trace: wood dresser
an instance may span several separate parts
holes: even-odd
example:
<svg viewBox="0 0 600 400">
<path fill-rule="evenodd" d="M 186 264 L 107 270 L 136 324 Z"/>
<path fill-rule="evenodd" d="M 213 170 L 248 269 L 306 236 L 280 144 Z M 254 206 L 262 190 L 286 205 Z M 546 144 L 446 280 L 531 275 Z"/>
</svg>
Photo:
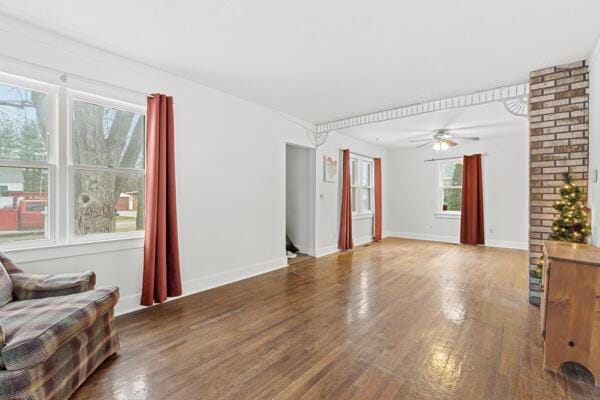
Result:
<svg viewBox="0 0 600 400">
<path fill-rule="evenodd" d="M 544 368 L 557 373 L 564 362 L 575 362 L 585 367 L 594 375 L 596 386 L 600 386 L 600 248 L 584 244 L 578 244 L 554 241 L 544 241 L 544 262 L 542 276 L 541 323 L 542 335 L 544 339 Z"/>
</svg>

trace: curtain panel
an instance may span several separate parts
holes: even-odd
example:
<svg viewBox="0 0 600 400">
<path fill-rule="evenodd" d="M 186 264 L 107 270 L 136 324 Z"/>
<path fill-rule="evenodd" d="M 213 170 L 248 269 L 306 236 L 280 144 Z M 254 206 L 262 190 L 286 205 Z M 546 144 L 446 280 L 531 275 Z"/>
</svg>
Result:
<svg viewBox="0 0 600 400">
<path fill-rule="evenodd" d="M 141 304 L 147 306 L 165 301 L 169 297 L 182 295 L 182 289 L 179 254 L 176 201 L 173 98 L 162 94 L 155 94 L 147 99 L 146 194 L 146 202 L 144 256 L 144 265 Z"/>
<path fill-rule="evenodd" d="M 463 159 L 463 172 L 462 191 L 461 214 L 461 219 L 460 242 L 464 244 L 471 244 L 473 245 L 485 243 L 484 232 L 483 186 L 482 179 L 482 167 L 480 154 L 476 154 L 469 156 L 465 155 Z"/>
</svg>

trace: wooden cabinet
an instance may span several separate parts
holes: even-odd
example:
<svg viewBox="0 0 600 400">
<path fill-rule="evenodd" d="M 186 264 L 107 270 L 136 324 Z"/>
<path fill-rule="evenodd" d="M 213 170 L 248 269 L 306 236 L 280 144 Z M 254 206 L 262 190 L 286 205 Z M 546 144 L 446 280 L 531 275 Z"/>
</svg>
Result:
<svg viewBox="0 0 600 400">
<path fill-rule="evenodd" d="M 600 249 L 589 245 L 550 241 L 544 241 L 544 266 L 542 276 L 541 327 L 544 340 L 544 369 L 557 372 L 563 362 L 576 362 L 585 367 L 594 375 L 596 386 L 600 386 Z"/>
</svg>

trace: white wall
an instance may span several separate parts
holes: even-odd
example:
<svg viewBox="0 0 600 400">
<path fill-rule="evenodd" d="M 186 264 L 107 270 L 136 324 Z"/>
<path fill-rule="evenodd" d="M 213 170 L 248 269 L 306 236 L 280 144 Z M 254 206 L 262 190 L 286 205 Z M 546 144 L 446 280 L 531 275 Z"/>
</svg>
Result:
<svg viewBox="0 0 600 400">
<path fill-rule="evenodd" d="M 179 230 L 184 293 L 190 293 L 286 265 L 285 246 L 285 142 L 291 142 L 310 147 L 306 131 L 291 118 L 272 110 L 204 87 L 192 82 L 4 18 L 0 18 L 0 71 L 36 78 L 59 84 L 59 75 L 39 67 L 30 67 L 32 63 L 146 93 L 161 92 L 174 96 L 175 111 Z M 99 285 L 118 285 L 121 290 L 121 300 L 117 312 L 132 310 L 138 306 L 142 272 L 142 241 L 138 239 L 108 243 L 64 246 L 47 249 L 8 252 L 29 272 L 40 273 L 72 272 L 92 269 L 97 273 Z M 145 104 L 145 97 L 122 91 L 122 99 Z M 97 85 L 96 90 L 113 98 L 118 90 Z M 334 204 L 322 204 L 321 214 L 336 214 Z M 16 62 L 23 59 L 27 64 Z"/>
<path fill-rule="evenodd" d="M 382 157 L 382 178 L 383 228 L 386 228 L 388 181 L 388 161 L 387 152 L 384 148 L 366 143 L 336 132 L 331 132 L 324 145 L 320 146 L 316 152 L 317 164 L 317 205 L 316 210 L 317 220 L 316 239 L 317 247 L 316 251 L 317 255 L 322 255 L 337 251 L 339 229 L 341 180 L 341 149 L 350 149 L 350 151 L 371 157 Z M 372 240 L 372 218 L 353 220 L 353 240 L 355 245 L 364 243 Z M 324 164 L 323 159 L 324 155 L 330 156 L 338 160 L 338 178 L 336 183 L 324 182 Z"/>
<path fill-rule="evenodd" d="M 444 157 L 461 156 L 465 154 L 488 153 L 483 159 L 484 211 L 486 245 L 527 249 L 528 215 L 528 140 L 527 123 L 525 119 L 521 130 L 507 132 L 505 137 L 482 140 L 478 142 L 463 142 L 459 146 L 443 152 L 437 153 L 428 146 L 420 149 L 413 148 L 390 151 L 388 172 L 394 179 L 389 187 L 386 235 L 453 242 L 458 242 L 460 230 L 460 219 L 441 218 L 434 215 L 437 210 L 437 186 L 438 162 L 424 162 L 425 159 Z"/>
<path fill-rule="evenodd" d="M 303 253 L 309 253 L 311 232 L 310 228 L 311 214 L 311 202 L 313 202 L 314 191 L 311 191 L 311 164 L 310 149 L 291 145 L 286 145 L 286 231 L 295 246 Z"/>
<path fill-rule="evenodd" d="M 600 170 L 600 40 L 599 40 L 590 58 L 590 62 L 589 79 L 590 83 L 589 94 L 589 176 L 592 177 L 594 170 Z M 590 178 L 589 185 L 588 206 L 591 210 L 592 222 L 592 243 L 597 246 L 600 246 L 600 216 L 597 214 L 600 213 L 600 182 L 593 182 Z"/>
</svg>

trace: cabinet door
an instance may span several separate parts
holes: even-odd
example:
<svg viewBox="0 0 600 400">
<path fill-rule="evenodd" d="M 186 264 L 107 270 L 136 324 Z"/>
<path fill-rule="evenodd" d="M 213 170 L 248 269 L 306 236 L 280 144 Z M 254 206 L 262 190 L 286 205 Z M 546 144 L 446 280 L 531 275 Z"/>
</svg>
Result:
<svg viewBox="0 0 600 400">
<path fill-rule="evenodd" d="M 548 279 L 550 268 L 550 260 L 547 254 L 546 248 L 544 246 L 543 251 L 543 263 L 541 285 L 541 292 L 540 311 L 540 331 L 543 336 L 545 332 L 546 322 L 546 315 L 548 298 L 549 286 L 549 279 Z"/>
</svg>

